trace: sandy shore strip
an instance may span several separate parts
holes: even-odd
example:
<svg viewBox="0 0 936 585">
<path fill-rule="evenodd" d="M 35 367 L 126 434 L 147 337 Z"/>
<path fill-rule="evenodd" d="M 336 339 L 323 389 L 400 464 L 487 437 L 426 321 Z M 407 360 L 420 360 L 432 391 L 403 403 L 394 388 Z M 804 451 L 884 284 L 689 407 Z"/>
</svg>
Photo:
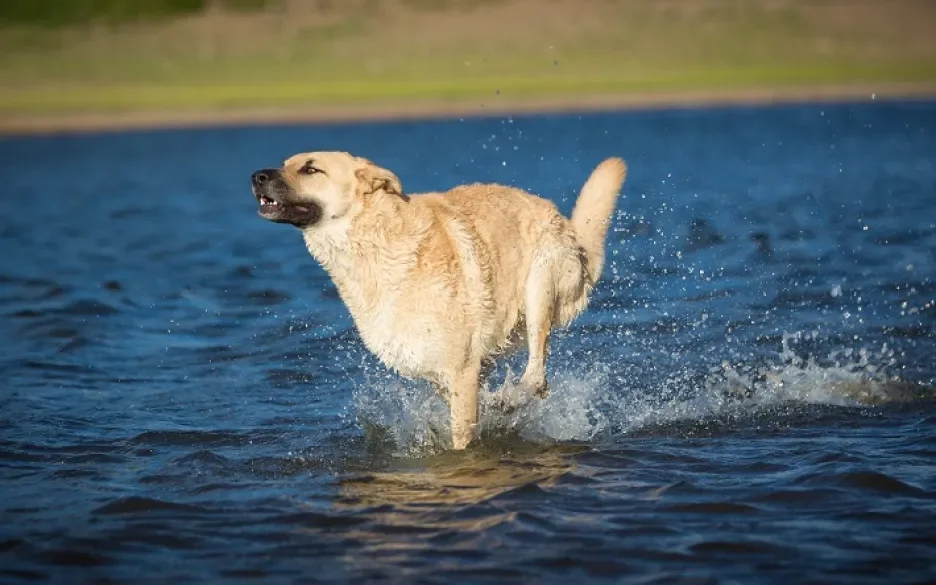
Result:
<svg viewBox="0 0 936 585">
<path fill-rule="evenodd" d="M 260 125 L 287 125 L 455 118 L 466 117 L 653 109 L 807 103 L 864 102 L 888 99 L 927 100 L 936 99 L 936 82 L 921 83 L 836 85 L 738 89 L 665 93 L 636 93 L 605 95 L 577 95 L 512 98 L 508 96 L 493 96 L 488 100 L 413 100 L 397 103 L 388 102 L 342 105 L 313 105 L 297 107 L 218 109 L 207 110 L 137 111 L 106 113 L 68 113 L 36 117 L 0 115 L 0 136 L 43 135 L 176 128 L 203 128 Z"/>
</svg>

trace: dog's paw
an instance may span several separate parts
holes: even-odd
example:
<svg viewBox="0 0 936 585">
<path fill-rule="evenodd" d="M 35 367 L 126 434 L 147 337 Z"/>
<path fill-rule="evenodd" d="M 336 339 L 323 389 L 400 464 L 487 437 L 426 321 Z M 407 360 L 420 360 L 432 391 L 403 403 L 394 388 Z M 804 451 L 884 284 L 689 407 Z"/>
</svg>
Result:
<svg viewBox="0 0 936 585">
<path fill-rule="evenodd" d="M 532 380 L 521 378 L 519 385 L 521 389 L 538 398 L 543 399 L 547 398 L 549 393 L 549 386 L 545 378 L 545 377 Z"/>
<path fill-rule="evenodd" d="M 532 395 L 540 399 L 546 399 L 549 395 L 550 389 L 548 384 L 544 379 L 542 384 L 537 386 L 532 389 Z"/>
</svg>

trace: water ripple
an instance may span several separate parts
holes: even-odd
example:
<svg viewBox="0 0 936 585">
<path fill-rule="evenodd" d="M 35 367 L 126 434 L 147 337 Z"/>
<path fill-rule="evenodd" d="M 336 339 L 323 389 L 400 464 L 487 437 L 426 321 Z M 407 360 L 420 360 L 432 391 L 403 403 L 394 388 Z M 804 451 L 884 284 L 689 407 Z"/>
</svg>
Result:
<svg viewBox="0 0 936 585">
<path fill-rule="evenodd" d="M 936 577 L 932 556 L 936 518 L 936 256 L 935 105 L 885 102 L 871 104 L 712 109 L 402 123 L 142 132 L 0 140 L 7 195 L 28 202 L 39 224 L 18 213 L 0 216 L 0 380 L 0 582 L 131 582 L 156 575 L 161 582 L 664 583 L 924 583 Z M 605 155 L 625 155 L 632 169 L 609 234 L 607 267 L 587 313 L 551 339 L 549 398 L 532 399 L 515 386 L 525 358 L 517 355 L 492 373 L 481 399 L 480 440 L 465 453 L 450 452 L 447 405 L 430 387 L 393 376 L 366 351 L 335 288 L 292 229 L 257 220 L 248 172 L 315 145 L 358 152 L 393 168 L 413 192 L 478 180 L 518 184 L 551 198 L 568 214 L 584 176 Z"/>
</svg>

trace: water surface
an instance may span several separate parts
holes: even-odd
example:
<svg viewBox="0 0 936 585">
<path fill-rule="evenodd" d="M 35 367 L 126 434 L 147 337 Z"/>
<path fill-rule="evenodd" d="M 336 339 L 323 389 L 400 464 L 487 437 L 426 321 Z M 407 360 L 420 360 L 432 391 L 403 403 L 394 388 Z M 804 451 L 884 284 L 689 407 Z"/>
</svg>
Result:
<svg viewBox="0 0 936 585">
<path fill-rule="evenodd" d="M 374 124 L 146 132 L 0 140 L 5 208 L 0 219 L 0 479 L 0 580 L 8 582 L 282 583 L 328 581 L 427 583 L 806 583 L 921 583 L 936 578 L 936 402 L 931 400 L 936 368 L 936 102 L 713 109 Z M 260 220 L 248 185 L 251 170 L 276 164 L 296 151 L 346 149 L 396 171 L 408 192 L 443 189 L 462 182 L 495 181 L 520 186 L 553 199 L 566 214 L 591 168 L 606 156 L 625 156 L 631 171 L 609 239 L 608 264 L 589 311 L 553 340 L 550 399 L 524 401 L 511 413 L 497 408 L 523 358 L 497 371 L 484 396 L 481 441 L 464 454 L 444 450 L 448 421 L 444 403 L 423 386 L 389 375 L 364 349 L 330 281 L 303 248 L 297 231 Z"/>
</svg>

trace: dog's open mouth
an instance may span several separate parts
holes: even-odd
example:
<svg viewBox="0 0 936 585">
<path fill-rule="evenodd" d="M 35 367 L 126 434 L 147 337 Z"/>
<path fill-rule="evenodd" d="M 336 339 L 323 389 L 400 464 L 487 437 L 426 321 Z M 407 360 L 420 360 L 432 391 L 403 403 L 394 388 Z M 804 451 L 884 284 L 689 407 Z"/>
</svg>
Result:
<svg viewBox="0 0 936 585">
<path fill-rule="evenodd" d="M 284 223 L 300 227 L 305 227 L 316 224 L 321 218 L 322 211 L 320 206 L 312 202 L 301 204 L 294 204 L 282 199 L 278 199 L 266 194 L 258 194 L 257 198 L 259 205 L 258 213 L 263 218 L 276 223 Z"/>
<path fill-rule="evenodd" d="M 265 195 L 260 195 L 258 198 L 260 206 L 260 213 L 262 214 L 266 211 L 272 211 L 280 208 L 282 204 L 277 200 L 272 198 Z"/>
<path fill-rule="evenodd" d="M 265 194 L 257 194 L 256 197 L 259 203 L 259 208 L 258 212 L 263 218 L 274 220 L 274 216 L 278 215 L 286 206 L 278 200 Z"/>
</svg>

